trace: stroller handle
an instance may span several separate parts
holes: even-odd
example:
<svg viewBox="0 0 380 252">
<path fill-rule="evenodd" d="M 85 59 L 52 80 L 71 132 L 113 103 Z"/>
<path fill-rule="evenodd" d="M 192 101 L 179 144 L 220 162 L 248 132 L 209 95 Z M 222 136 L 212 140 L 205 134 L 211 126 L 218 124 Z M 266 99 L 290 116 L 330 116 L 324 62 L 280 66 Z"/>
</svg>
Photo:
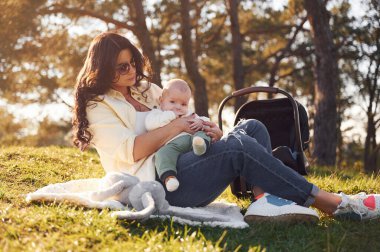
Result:
<svg viewBox="0 0 380 252">
<path fill-rule="evenodd" d="M 273 93 L 275 94 L 280 93 L 288 98 L 292 104 L 295 124 L 295 135 L 296 139 L 295 144 L 295 150 L 299 153 L 303 153 L 303 146 L 301 138 L 300 126 L 299 121 L 299 117 L 298 106 L 296 102 L 291 95 L 287 92 L 279 88 L 269 87 L 264 86 L 261 86 L 257 87 L 249 87 L 245 88 L 235 91 L 230 95 L 224 98 L 222 102 L 220 104 L 218 110 L 218 119 L 219 127 L 222 131 L 223 130 L 222 119 L 222 110 L 229 99 L 234 98 L 252 93 L 259 92 Z"/>
<path fill-rule="evenodd" d="M 242 96 L 248 94 L 256 92 L 260 92 L 273 93 L 275 94 L 279 92 L 279 90 L 278 88 L 270 87 L 247 87 L 233 92 L 232 95 L 234 97 Z"/>
</svg>

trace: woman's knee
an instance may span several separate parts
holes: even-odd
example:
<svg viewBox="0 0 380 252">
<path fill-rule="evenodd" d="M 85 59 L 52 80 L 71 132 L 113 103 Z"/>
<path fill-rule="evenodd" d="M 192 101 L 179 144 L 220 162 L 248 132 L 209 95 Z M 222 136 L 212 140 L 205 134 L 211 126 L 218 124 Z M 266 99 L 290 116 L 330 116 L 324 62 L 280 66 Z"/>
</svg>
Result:
<svg viewBox="0 0 380 252">
<path fill-rule="evenodd" d="M 236 151 L 239 153 L 248 153 L 258 155 L 262 155 L 263 152 L 270 153 L 271 153 L 271 149 L 270 142 L 268 143 L 269 139 L 268 141 L 263 141 L 261 136 L 259 136 L 253 137 L 248 134 L 241 134 L 238 132 L 234 132 L 229 134 L 226 140 L 228 148 L 228 149 Z"/>
<path fill-rule="evenodd" d="M 240 151 L 244 152 L 247 147 L 249 148 L 248 146 L 256 145 L 258 144 L 257 140 L 244 133 L 244 134 L 239 133 L 241 132 L 230 132 L 232 133 L 228 134 L 227 138 L 225 139 L 226 145 L 229 149 L 233 149 L 236 151 L 240 150 Z"/>
<path fill-rule="evenodd" d="M 256 139 L 259 144 L 265 148 L 268 153 L 272 153 L 271 141 L 269 133 L 265 125 L 261 121 L 254 119 L 250 119 L 246 121 L 247 126 L 246 133 L 251 137 Z"/>
<path fill-rule="evenodd" d="M 243 129 L 248 133 L 254 132 L 256 131 L 260 132 L 265 131 L 266 133 L 267 129 L 266 127 L 261 121 L 254 119 L 242 119 L 244 120 L 240 120 L 236 126 L 237 127 Z"/>
</svg>

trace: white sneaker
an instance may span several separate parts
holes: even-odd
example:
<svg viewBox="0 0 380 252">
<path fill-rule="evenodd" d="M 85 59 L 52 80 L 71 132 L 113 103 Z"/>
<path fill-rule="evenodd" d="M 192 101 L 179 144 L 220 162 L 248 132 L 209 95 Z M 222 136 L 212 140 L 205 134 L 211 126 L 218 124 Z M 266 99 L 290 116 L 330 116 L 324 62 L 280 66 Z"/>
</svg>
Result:
<svg viewBox="0 0 380 252">
<path fill-rule="evenodd" d="M 276 222 L 316 222 L 319 220 L 319 216 L 316 211 L 310 208 L 304 207 L 296 204 L 295 202 L 288 200 L 266 193 L 250 205 L 245 214 L 244 219 L 247 222 L 273 221 Z"/>
<path fill-rule="evenodd" d="M 207 147 L 206 143 L 204 139 L 198 136 L 194 136 L 192 142 L 193 152 L 197 155 L 199 156 L 204 154 L 206 152 L 207 148 Z"/>
<path fill-rule="evenodd" d="M 355 195 L 346 195 L 343 193 L 338 194 L 342 197 L 342 201 L 338 207 L 338 208 L 333 214 L 335 217 L 340 218 L 356 220 L 366 220 L 375 219 L 380 217 L 380 195 L 378 194 L 367 195 L 363 192 Z"/>
<path fill-rule="evenodd" d="M 179 185 L 179 182 L 177 178 L 173 177 L 172 177 L 167 180 L 165 185 L 167 189 L 167 191 L 172 192 L 178 189 Z"/>
</svg>

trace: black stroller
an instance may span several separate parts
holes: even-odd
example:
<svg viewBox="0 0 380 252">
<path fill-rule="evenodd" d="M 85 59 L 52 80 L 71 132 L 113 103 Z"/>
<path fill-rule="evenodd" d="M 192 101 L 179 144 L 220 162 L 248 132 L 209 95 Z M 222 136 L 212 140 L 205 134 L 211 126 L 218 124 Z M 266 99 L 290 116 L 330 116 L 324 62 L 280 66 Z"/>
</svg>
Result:
<svg viewBox="0 0 380 252">
<path fill-rule="evenodd" d="M 309 138 L 310 139 L 307 113 L 305 109 L 301 104 L 294 100 L 292 96 L 282 89 L 271 87 L 248 87 L 234 92 L 223 100 L 219 106 L 218 113 L 219 128 L 222 130 L 222 110 L 227 101 L 233 98 L 253 93 L 264 92 L 274 94 L 280 93 L 286 96 L 286 98 L 281 98 L 262 100 L 255 100 L 246 103 L 239 108 L 235 116 L 234 126 L 242 119 L 256 119 L 262 122 L 267 127 L 271 140 L 273 150 L 272 154 L 286 165 L 302 175 L 307 175 L 306 169 L 308 165 L 304 152 L 308 148 Z M 231 192 L 238 197 L 244 197 L 252 195 L 243 177 L 238 177 L 231 185 Z"/>
</svg>

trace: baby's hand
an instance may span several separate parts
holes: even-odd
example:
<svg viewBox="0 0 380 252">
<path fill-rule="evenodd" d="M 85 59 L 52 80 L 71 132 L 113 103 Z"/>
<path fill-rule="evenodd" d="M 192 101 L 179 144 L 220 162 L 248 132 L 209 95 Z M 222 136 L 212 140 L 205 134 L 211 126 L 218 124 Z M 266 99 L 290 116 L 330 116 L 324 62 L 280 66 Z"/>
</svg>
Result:
<svg viewBox="0 0 380 252">
<path fill-rule="evenodd" d="M 195 118 L 188 121 L 192 124 L 190 124 L 190 128 L 195 131 L 199 131 L 202 130 L 203 126 L 203 122 L 202 120 L 198 118 Z"/>
</svg>

